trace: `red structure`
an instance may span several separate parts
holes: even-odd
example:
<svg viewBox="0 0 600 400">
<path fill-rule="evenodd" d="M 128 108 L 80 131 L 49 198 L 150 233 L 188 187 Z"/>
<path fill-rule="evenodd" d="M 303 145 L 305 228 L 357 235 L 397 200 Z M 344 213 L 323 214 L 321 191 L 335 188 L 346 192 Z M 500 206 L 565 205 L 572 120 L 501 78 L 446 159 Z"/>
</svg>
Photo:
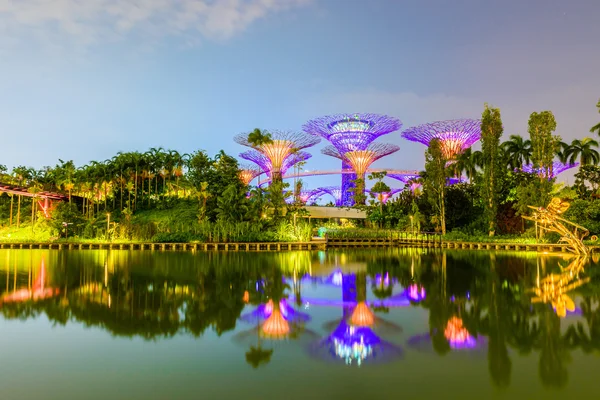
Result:
<svg viewBox="0 0 600 400">
<path fill-rule="evenodd" d="M 5 193 L 27 197 L 38 198 L 37 202 L 39 207 L 43 212 L 46 218 L 49 218 L 54 205 L 52 201 L 68 201 L 69 199 L 67 195 L 56 193 L 44 191 L 33 193 L 29 192 L 27 188 L 20 187 L 8 184 L 0 183 L 0 193 Z"/>
</svg>

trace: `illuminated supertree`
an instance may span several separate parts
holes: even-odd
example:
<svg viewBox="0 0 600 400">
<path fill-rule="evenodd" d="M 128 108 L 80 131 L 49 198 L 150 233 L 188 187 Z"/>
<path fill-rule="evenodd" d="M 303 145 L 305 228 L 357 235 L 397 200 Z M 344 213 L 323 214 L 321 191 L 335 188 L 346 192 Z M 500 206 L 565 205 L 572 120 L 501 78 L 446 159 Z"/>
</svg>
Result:
<svg viewBox="0 0 600 400">
<path fill-rule="evenodd" d="M 417 181 L 420 177 L 420 175 L 416 174 L 395 174 L 391 173 L 386 175 L 386 176 L 400 181 L 404 183 L 406 185 L 404 186 L 409 186 L 410 190 L 413 192 L 417 189 L 423 185 Z"/>
<path fill-rule="evenodd" d="M 409 128 L 402 132 L 401 136 L 408 140 L 421 143 L 428 146 L 432 139 L 439 139 L 441 143 L 443 153 L 446 159 L 450 160 L 481 138 L 481 121 L 473 119 L 459 119 L 457 120 L 438 121 Z"/>
<path fill-rule="evenodd" d="M 339 114 L 321 117 L 307 122 L 303 127 L 304 132 L 322 137 L 330 142 L 338 151 L 341 154 L 352 151 L 366 150 L 368 146 L 380 136 L 399 130 L 402 125 L 401 121 L 395 118 L 383 115 L 365 113 L 363 114 Z M 341 187 L 343 195 L 342 204 L 348 206 L 352 205 L 353 201 L 350 190 L 353 186 L 352 181 L 356 179 L 355 174 L 342 174 L 342 183 Z M 351 166 L 342 157 L 342 170 L 350 169 Z"/>
<path fill-rule="evenodd" d="M 521 171 L 529 173 L 534 173 L 540 176 L 548 177 L 549 180 L 555 177 L 566 170 L 579 166 L 578 162 L 567 164 L 569 163 L 564 163 L 560 161 L 554 161 L 551 171 L 546 169 L 540 168 L 534 168 L 532 163 L 523 165 Z"/>
<path fill-rule="evenodd" d="M 266 157 L 269 161 L 272 181 L 281 181 L 283 167 L 286 159 L 295 154 L 300 150 L 313 146 L 321 140 L 313 135 L 308 135 L 299 132 L 285 131 L 279 131 L 275 130 L 268 132 L 272 138 L 268 143 L 256 144 L 250 143 L 248 139 L 249 134 L 245 133 L 235 136 L 234 140 L 239 144 L 250 147 L 256 150 Z"/>
<path fill-rule="evenodd" d="M 261 168 L 263 172 L 272 176 L 272 169 L 273 171 L 271 160 L 261 152 L 254 150 L 249 150 L 238 155 L 244 159 L 255 163 Z M 298 163 L 305 161 L 313 156 L 306 151 L 299 151 L 290 154 L 284 159 L 279 169 L 280 175 L 283 175 L 288 170 Z"/>
<path fill-rule="evenodd" d="M 249 165 L 245 165 L 240 168 L 239 173 L 239 177 L 242 182 L 245 185 L 249 185 L 252 180 L 264 172 L 261 169 L 254 166 Z"/>
<path fill-rule="evenodd" d="M 304 190 L 299 193 L 298 200 L 304 204 L 306 204 L 311 201 L 316 199 L 317 198 L 323 193 L 321 189 L 319 188 L 320 189 Z M 294 202 L 296 199 L 292 196 L 288 197 L 285 201 L 290 204 Z"/>
<path fill-rule="evenodd" d="M 399 150 L 398 146 L 392 144 L 372 143 L 366 149 L 353 151 L 341 152 L 333 146 L 328 146 L 323 149 L 321 153 L 341 159 L 343 161 L 353 169 L 357 180 L 361 180 L 360 187 L 355 188 L 357 193 L 364 193 L 365 189 L 365 174 L 370 165 L 377 160 L 383 157 L 393 153 Z M 341 195 L 345 195 L 343 191 Z"/>
<path fill-rule="evenodd" d="M 396 188 L 392 189 L 388 192 L 377 193 L 373 193 L 373 194 L 377 200 L 385 204 L 389 198 L 398 193 L 402 191 L 404 189 Z M 367 190 L 368 193 L 371 194 L 371 190 Z"/>
<path fill-rule="evenodd" d="M 334 204 L 337 206 L 342 206 L 343 204 L 343 196 L 341 188 L 338 186 L 329 186 L 327 187 L 322 187 L 318 188 L 320 194 L 327 194 L 331 195 L 334 199 L 335 200 Z"/>
</svg>

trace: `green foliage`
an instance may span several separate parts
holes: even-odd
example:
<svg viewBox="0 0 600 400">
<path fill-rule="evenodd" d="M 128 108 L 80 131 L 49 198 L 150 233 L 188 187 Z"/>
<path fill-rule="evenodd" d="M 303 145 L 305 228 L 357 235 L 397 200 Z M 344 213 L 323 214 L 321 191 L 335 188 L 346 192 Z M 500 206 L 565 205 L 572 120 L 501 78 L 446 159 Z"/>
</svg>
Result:
<svg viewBox="0 0 600 400">
<path fill-rule="evenodd" d="M 427 195 L 428 199 L 434 210 L 434 216 L 438 217 L 439 224 L 442 234 L 446 234 L 445 203 L 446 179 L 446 165 L 447 161 L 443 155 L 441 143 L 438 139 L 432 139 L 425 154 L 425 176 L 423 180 L 424 191 Z"/>
<path fill-rule="evenodd" d="M 481 130 L 481 138 L 483 158 L 483 167 L 484 175 L 482 185 L 482 196 L 484 200 L 484 205 L 485 217 L 487 221 L 489 234 L 491 237 L 495 234 L 497 223 L 497 215 L 499 199 L 499 195 L 501 188 L 501 175 L 505 169 L 501 165 L 500 141 L 503 131 L 500 109 L 490 107 L 486 104 L 485 109 L 482 115 Z"/>
<path fill-rule="evenodd" d="M 248 209 L 246 196 L 244 192 L 240 190 L 240 186 L 234 183 L 229 185 L 223 192 L 221 196 L 217 200 L 217 219 L 220 220 L 233 223 L 243 221 Z"/>
<path fill-rule="evenodd" d="M 530 137 L 532 152 L 532 163 L 534 168 L 539 168 L 543 171 L 541 179 L 552 177 L 552 166 L 555 153 L 561 140 L 559 136 L 553 136 L 553 133 L 556 129 L 557 124 L 552 111 L 543 111 L 539 113 L 535 112 L 531 114 L 528 125 L 528 130 Z"/>
<path fill-rule="evenodd" d="M 589 230 L 591 235 L 600 235 L 600 200 L 590 200 L 578 199 L 571 202 L 569 209 L 565 212 L 564 217 L 569 220 L 583 226 Z"/>
<path fill-rule="evenodd" d="M 68 237 L 81 235 L 86 224 L 86 220 L 82 215 L 75 204 L 66 202 L 60 202 L 53 211 L 49 224 L 61 237 Z"/>
</svg>

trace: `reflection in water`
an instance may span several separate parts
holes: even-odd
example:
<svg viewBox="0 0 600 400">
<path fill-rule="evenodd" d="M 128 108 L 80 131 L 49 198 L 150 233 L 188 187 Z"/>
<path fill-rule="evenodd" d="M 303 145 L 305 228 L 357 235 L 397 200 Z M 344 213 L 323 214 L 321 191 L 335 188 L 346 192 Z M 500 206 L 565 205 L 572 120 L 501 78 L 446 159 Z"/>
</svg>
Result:
<svg viewBox="0 0 600 400">
<path fill-rule="evenodd" d="M 538 272 L 537 286 L 532 290 L 537 297 L 532 298 L 532 303 L 542 302 L 543 303 L 550 303 L 559 317 L 565 317 L 567 312 L 572 313 L 576 311 L 575 302 L 567 293 L 577 288 L 590 281 L 590 277 L 580 278 L 580 274 L 584 272 L 584 266 L 587 261 L 587 257 L 576 257 L 571 263 L 558 274 L 550 273 L 541 280 Z"/>
<path fill-rule="evenodd" d="M 524 355 L 532 355 L 537 361 L 537 379 L 547 387 L 565 387 L 568 383 L 569 371 L 574 364 L 588 362 L 585 354 L 600 354 L 600 271 L 583 258 L 573 259 L 567 267 L 561 269 L 558 258 L 480 252 L 446 252 L 408 249 L 388 249 L 373 251 L 260 254 L 204 254 L 114 251 L 88 251 L 84 252 L 0 250 L 0 311 L 5 319 L 29 319 L 44 315 L 55 325 L 80 324 L 101 329 L 113 335 L 158 340 L 181 334 L 199 338 L 211 331 L 221 341 L 229 341 L 226 332 L 233 332 L 233 342 L 244 345 L 239 354 L 253 367 L 276 365 L 277 355 L 293 348 L 308 352 L 316 358 L 364 367 L 377 362 L 403 362 L 401 344 L 405 342 L 412 357 L 423 357 L 415 350 L 448 357 L 457 357 L 466 353 L 486 357 L 490 382 L 497 387 L 510 387 L 513 362 Z M 410 331 L 405 338 L 398 324 L 403 320 Z M 533 287 L 533 298 L 523 295 Z M 298 359 L 299 364 L 313 362 L 308 359 Z"/>
</svg>

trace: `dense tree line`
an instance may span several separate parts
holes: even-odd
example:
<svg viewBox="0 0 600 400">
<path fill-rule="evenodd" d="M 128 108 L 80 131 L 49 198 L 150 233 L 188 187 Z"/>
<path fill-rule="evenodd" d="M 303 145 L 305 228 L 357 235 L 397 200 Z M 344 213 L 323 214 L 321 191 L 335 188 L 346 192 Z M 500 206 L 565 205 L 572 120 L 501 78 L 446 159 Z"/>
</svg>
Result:
<svg viewBox="0 0 600 400">
<path fill-rule="evenodd" d="M 562 141 L 561 137 L 555 134 L 557 124 L 552 113 L 548 111 L 531 113 L 528 126 L 529 138 L 513 134 L 505 141 L 501 141 L 503 128 L 499 109 L 486 105 L 482 118 L 482 151 L 467 149 L 452 160 L 445 160 L 442 153 L 436 150 L 435 140 L 427 149 L 425 169 L 415 183 L 421 183 L 423 188 L 412 191 L 407 189 L 396 198 L 379 207 L 371 207 L 369 218 L 380 226 L 443 232 L 455 230 L 471 235 L 480 234 L 505 234 L 524 233 L 527 227 L 521 217 L 529 212 L 528 206 L 546 206 L 551 197 L 557 196 L 572 202 L 572 206 L 565 216 L 590 229 L 592 234 L 600 234 L 598 191 L 600 184 L 600 157 L 598 141 L 590 137 L 575 139 L 569 144 Z M 553 169 L 555 160 L 569 164 L 580 163 L 572 186 L 557 185 Z M 441 184 L 446 178 L 466 176 L 467 182 L 448 186 Z M 590 131 L 600 134 L 597 124 Z"/>
</svg>

